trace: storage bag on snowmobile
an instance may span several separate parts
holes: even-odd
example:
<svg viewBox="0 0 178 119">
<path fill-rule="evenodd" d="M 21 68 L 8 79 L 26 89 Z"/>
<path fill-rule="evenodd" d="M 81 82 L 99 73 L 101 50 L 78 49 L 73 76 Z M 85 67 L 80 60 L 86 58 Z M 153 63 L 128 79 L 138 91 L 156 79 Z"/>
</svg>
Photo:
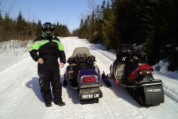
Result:
<svg viewBox="0 0 178 119">
<path fill-rule="evenodd" d="M 87 54 L 83 53 L 78 53 L 76 57 L 76 60 L 80 63 L 86 63 L 87 59 Z"/>
</svg>

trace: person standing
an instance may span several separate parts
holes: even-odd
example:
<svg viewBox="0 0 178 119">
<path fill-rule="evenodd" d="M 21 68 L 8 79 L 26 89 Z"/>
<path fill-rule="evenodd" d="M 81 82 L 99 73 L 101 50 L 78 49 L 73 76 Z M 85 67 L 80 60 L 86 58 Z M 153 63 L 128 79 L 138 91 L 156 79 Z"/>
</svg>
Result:
<svg viewBox="0 0 178 119">
<path fill-rule="evenodd" d="M 54 31 L 55 29 L 53 24 L 49 22 L 47 22 L 42 25 L 42 35 L 37 37 L 33 42 L 29 49 L 29 52 L 31 56 L 34 61 L 38 62 L 38 67 L 39 83 L 41 91 L 41 94 L 44 100 L 46 107 L 51 107 L 52 105 L 52 101 L 54 101 L 54 103 L 60 106 L 64 106 L 65 104 L 62 100 L 62 88 L 60 80 L 60 74 L 59 65 L 62 69 L 63 68 L 66 62 L 66 58 L 63 45 L 61 43 L 59 39 L 55 36 Z M 60 57 L 60 62 L 58 62 L 58 60 Z"/>
</svg>

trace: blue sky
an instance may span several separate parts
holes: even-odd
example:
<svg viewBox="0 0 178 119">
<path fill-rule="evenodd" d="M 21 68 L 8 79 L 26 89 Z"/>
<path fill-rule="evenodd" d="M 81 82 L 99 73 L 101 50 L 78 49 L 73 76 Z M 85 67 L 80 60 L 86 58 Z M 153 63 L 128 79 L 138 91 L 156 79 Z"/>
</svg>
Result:
<svg viewBox="0 0 178 119">
<path fill-rule="evenodd" d="M 2 2 L 1 7 L 3 12 L 9 13 L 9 15 L 13 18 L 17 18 L 18 15 L 20 11 L 26 20 L 31 20 L 35 21 L 39 20 L 43 23 L 47 21 L 54 23 L 54 22 L 58 22 L 62 24 L 66 24 L 70 31 L 71 31 L 79 27 L 80 22 L 81 18 L 82 18 L 89 14 L 92 10 L 94 8 L 98 5 L 101 5 L 103 1 L 104 0 L 1 0 Z"/>
</svg>

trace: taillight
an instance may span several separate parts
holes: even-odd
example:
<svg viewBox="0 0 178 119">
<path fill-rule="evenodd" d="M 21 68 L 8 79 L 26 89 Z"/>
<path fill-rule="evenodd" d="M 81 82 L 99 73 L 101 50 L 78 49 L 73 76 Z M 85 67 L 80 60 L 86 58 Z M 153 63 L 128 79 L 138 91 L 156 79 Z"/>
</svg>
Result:
<svg viewBox="0 0 178 119">
<path fill-rule="evenodd" d="M 96 82 L 96 81 L 95 77 L 84 77 L 83 80 L 84 83 L 89 83 Z"/>
<path fill-rule="evenodd" d="M 151 74 L 153 74 L 153 71 L 151 70 L 143 70 L 139 72 L 140 75 Z"/>
</svg>

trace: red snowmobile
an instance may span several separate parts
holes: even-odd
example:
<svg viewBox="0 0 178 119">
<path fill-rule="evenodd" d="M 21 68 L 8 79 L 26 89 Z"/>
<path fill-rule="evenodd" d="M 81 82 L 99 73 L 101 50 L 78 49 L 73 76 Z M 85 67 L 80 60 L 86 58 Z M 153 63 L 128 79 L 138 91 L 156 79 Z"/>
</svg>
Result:
<svg viewBox="0 0 178 119">
<path fill-rule="evenodd" d="M 69 64 L 66 69 L 66 71 L 64 75 L 64 79 L 63 86 L 69 86 L 78 91 L 78 96 L 81 103 L 81 104 L 90 103 L 95 103 L 99 102 L 99 98 L 103 97 L 102 96 L 102 93 L 100 89 L 101 84 L 100 83 L 99 81 L 100 77 L 100 71 L 98 67 L 95 63 L 95 61 L 96 61 L 94 56 L 90 54 L 89 50 L 85 47 L 78 47 L 74 49 L 72 56 L 67 59 L 69 60 L 67 60 Z"/>
<path fill-rule="evenodd" d="M 164 96 L 163 85 L 162 87 L 163 82 L 162 81 L 158 79 L 154 79 L 153 74 L 154 71 L 152 67 L 147 64 L 143 62 L 138 61 L 138 57 L 129 54 L 129 56 L 122 56 L 119 61 L 117 58 L 112 65 L 110 67 L 110 73 L 111 74 L 107 75 L 103 72 L 102 77 L 103 81 L 105 82 L 107 86 L 111 86 L 109 79 L 114 79 L 114 80 L 117 84 L 121 84 L 121 86 L 125 87 L 131 96 L 142 106 L 159 105 L 159 104 L 164 102 Z M 122 61 L 124 58 L 124 62 Z"/>
</svg>

